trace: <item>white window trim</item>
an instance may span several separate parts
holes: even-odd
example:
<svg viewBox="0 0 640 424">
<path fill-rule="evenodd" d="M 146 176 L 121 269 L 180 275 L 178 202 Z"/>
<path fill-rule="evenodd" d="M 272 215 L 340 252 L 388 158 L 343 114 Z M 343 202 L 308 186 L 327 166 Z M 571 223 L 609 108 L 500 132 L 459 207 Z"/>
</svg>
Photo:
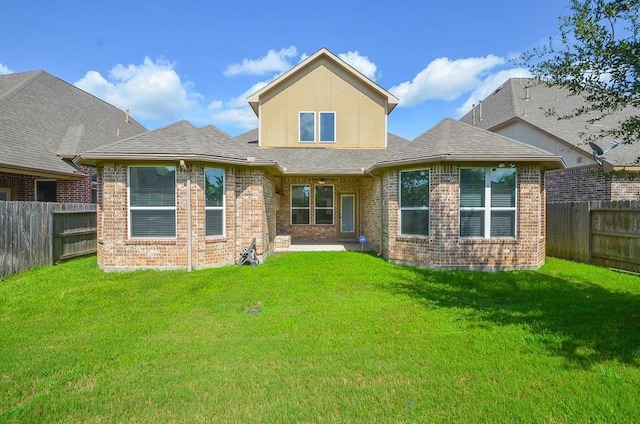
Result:
<svg viewBox="0 0 640 424">
<path fill-rule="evenodd" d="M 336 144 L 337 140 L 337 128 L 336 111 L 319 111 L 318 116 L 318 139 L 320 143 Z M 333 129 L 333 140 L 322 140 L 321 136 L 322 132 L 321 128 L 322 120 L 322 114 L 333 114 L 333 120 L 334 124 Z"/>
<path fill-rule="evenodd" d="M 430 210 L 430 206 L 422 207 L 402 207 L 402 175 L 404 172 L 421 171 L 427 171 L 429 176 L 429 204 L 431 200 L 430 190 L 431 192 L 430 168 L 416 168 L 414 169 L 408 169 L 399 171 L 398 186 L 398 204 L 399 208 L 398 219 L 398 231 L 399 235 L 403 236 L 412 237 L 421 237 L 426 238 L 430 237 L 431 233 Z M 402 233 L 402 210 L 413 210 L 428 211 L 428 235 L 416 234 L 406 234 Z"/>
<path fill-rule="evenodd" d="M 6 193 L 7 195 L 8 201 L 11 201 L 12 199 L 12 192 L 11 188 L 0 187 L 0 193 Z"/>
<path fill-rule="evenodd" d="M 295 226 L 307 226 L 311 225 L 312 220 L 311 211 L 311 204 L 313 200 L 312 195 L 311 188 L 311 184 L 291 184 L 290 189 L 290 225 Z M 308 207 L 293 207 L 293 187 L 299 187 L 297 186 L 309 187 L 309 203 Z M 305 224 L 293 224 L 293 209 L 305 209 L 309 210 L 309 222 Z"/>
<path fill-rule="evenodd" d="M 206 191 L 205 194 L 205 237 L 211 238 L 222 237 L 226 237 L 226 170 L 223 168 L 205 167 L 204 177 L 205 179 L 204 187 L 206 188 L 206 169 L 212 169 L 221 170 L 223 174 L 223 202 L 222 206 L 206 206 Z M 222 234 L 216 235 L 206 235 L 206 210 L 222 210 Z"/>
<path fill-rule="evenodd" d="M 515 207 L 491 207 L 491 174 L 494 169 L 501 169 L 499 168 L 468 167 L 459 169 L 484 169 L 485 173 L 485 203 L 484 207 L 464 207 L 460 206 L 460 211 L 484 211 L 484 236 L 464 236 L 460 235 L 461 238 L 470 239 L 516 239 L 518 235 L 518 180 L 517 169 L 514 169 L 515 175 Z M 491 213 L 494 211 L 514 211 L 514 236 L 507 236 L 491 237 Z M 461 189 L 461 176 L 459 171 L 459 190 L 458 199 L 460 199 Z M 459 213 L 459 228 L 461 228 L 462 213 Z"/>
<path fill-rule="evenodd" d="M 322 184 L 320 185 L 314 185 L 313 199 L 314 207 L 314 217 L 313 221 L 315 226 L 331 226 L 335 225 L 335 186 L 331 184 L 332 185 L 326 184 Z M 316 187 L 332 187 L 332 207 L 319 207 L 315 205 L 316 193 Z M 316 220 L 317 218 L 316 210 L 332 210 L 332 220 L 331 224 L 318 224 Z"/>
<path fill-rule="evenodd" d="M 316 133 L 318 129 L 317 130 L 316 119 L 316 112 L 314 111 L 299 111 L 298 114 L 298 142 L 300 143 L 307 144 L 316 143 Z M 306 114 L 308 113 L 313 114 L 313 140 L 304 140 L 306 141 L 301 140 L 301 131 L 302 127 L 301 122 L 301 116 L 302 114 Z"/>
<path fill-rule="evenodd" d="M 38 201 L 37 197 L 38 195 L 38 182 L 46 182 L 55 181 L 56 183 L 56 201 L 57 199 L 57 180 L 55 179 L 36 179 L 34 182 L 34 201 Z"/>
<path fill-rule="evenodd" d="M 175 166 L 168 165 L 129 165 L 127 168 L 127 220 L 128 238 L 135 240 L 145 240 L 149 239 L 156 240 L 177 240 L 177 229 L 178 225 L 177 218 L 177 174 Z M 131 206 L 130 202 L 131 200 L 130 190 L 131 186 L 130 177 L 130 168 L 142 168 L 145 167 L 151 168 L 160 167 L 165 167 L 174 170 L 174 190 L 176 190 L 175 204 L 173 207 L 169 206 L 146 206 L 142 207 L 138 206 Z M 172 237 L 161 237 L 157 236 L 149 237 L 139 237 L 141 236 L 132 237 L 131 232 L 131 210 L 173 210 L 174 212 L 176 229 L 176 235 Z"/>
</svg>

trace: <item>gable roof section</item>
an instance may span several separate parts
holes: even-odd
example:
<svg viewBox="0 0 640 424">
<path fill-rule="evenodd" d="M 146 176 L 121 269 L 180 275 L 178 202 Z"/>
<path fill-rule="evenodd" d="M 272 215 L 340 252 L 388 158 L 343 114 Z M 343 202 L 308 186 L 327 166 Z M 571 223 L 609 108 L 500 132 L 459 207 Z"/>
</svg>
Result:
<svg viewBox="0 0 640 424">
<path fill-rule="evenodd" d="M 511 78 L 459 120 L 462 122 L 493 131 L 517 121 L 521 121 L 563 142 L 582 150 L 588 157 L 593 153 L 587 143 L 580 137 L 580 133 L 597 134 L 602 130 L 616 126 L 619 120 L 640 112 L 628 109 L 607 117 L 594 126 L 586 121 L 591 117 L 597 116 L 592 114 L 568 119 L 559 119 L 554 116 L 549 116 L 548 111 L 553 110 L 560 116 L 571 114 L 575 109 L 585 105 L 585 99 L 581 96 L 571 94 L 569 90 L 557 86 L 551 87 L 528 78 Z M 622 145 L 606 154 L 605 160 L 615 166 L 632 166 L 640 155 L 640 144 Z M 598 143 L 606 150 L 609 146 L 609 140 L 604 140 Z"/>
<path fill-rule="evenodd" d="M 74 164 L 64 158 L 71 158 L 84 150 L 89 150 L 124 137 L 128 137 L 147 131 L 144 127 L 131 118 L 126 123 L 124 112 L 84 91 L 43 71 L 0 75 L 0 149 L 4 152 L 0 156 L 0 169 L 21 173 L 28 173 L 38 175 L 49 175 L 74 178 L 83 175 Z"/>
<path fill-rule="evenodd" d="M 561 157 L 552 154 L 544 150 L 452 119 L 446 118 L 435 126 L 417 137 L 405 148 L 392 154 L 388 159 L 376 164 L 374 168 L 397 166 L 404 166 L 442 162 L 521 162 L 540 163 L 544 169 L 553 169 L 565 167 Z"/>
<path fill-rule="evenodd" d="M 387 101 L 387 114 L 391 112 L 397 105 L 399 101 L 398 98 L 368 78 L 327 49 L 323 48 L 315 53 L 287 71 L 265 86 L 248 97 L 248 101 L 255 114 L 259 117 L 259 105 L 260 97 L 265 93 L 272 90 L 297 73 L 306 68 L 321 58 L 326 58 L 339 66 L 377 93 Z"/>
<path fill-rule="evenodd" d="M 266 160 L 238 144 L 227 134 L 213 126 L 208 126 L 201 129 L 197 129 L 187 121 L 182 120 L 176 123 L 123 140 L 115 142 L 81 154 L 76 158 L 76 162 L 85 164 L 94 165 L 103 160 L 149 161 L 160 160 L 176 160 L 180 159 L 219 163 L 226 163 L 244 165 L 276 166 L 272 161 Z"/>
</svg>

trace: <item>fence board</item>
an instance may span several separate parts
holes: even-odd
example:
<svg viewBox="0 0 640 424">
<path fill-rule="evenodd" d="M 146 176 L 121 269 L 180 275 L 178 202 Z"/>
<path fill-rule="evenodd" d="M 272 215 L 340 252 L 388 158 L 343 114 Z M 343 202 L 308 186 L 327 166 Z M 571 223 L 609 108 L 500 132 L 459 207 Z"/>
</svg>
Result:
<svg viewBox="0 0 640 424">
<path fill-rule="evenodd" d="M 589 262 L 590 256 L 590 250 L 589 231 L 590 227 L 589 214 L 589 204 L 585 202 L 583 203 L 560 203 L 547 205 L 547 254 L 551 256 L 582 262 Z"/>
<path fill-rule="evenodd" d="M 93 216 L 77 223 L 83 231 L 95 230 L 96 204 L 88 204 L 56 203 L 36 202 L 10 202 L 0 201 L 0 277 L 27 270 L 35 266 L 54 264 L 53 243 L 53 214 L 63 211 L 80 213 Z M 67 244 L 72 246 L 69 253 L 88 252 L 91 239 L 95 245 L 95 234 L 84 234 L 85 239 L 80 241 L 76 240 Z M 73 231 L 73 219 L 67 229 Z M 93 219 L 93 224 L 87 221 Z"/>
</svg>

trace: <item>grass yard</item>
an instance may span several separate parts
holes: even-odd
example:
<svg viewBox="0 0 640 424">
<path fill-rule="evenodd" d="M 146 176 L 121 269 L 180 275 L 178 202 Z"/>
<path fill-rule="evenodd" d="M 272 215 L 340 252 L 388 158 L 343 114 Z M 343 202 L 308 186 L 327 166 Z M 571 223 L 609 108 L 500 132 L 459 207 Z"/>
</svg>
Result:
<svg viewBox="0 0 640 424">
<path fill-rule="evenodd" d="M 550 258 L 539 272 L 470 273 L 457 271 L 441 272 L 399 267 L 362 252 L 285 253 L 257 267 L 231 267 L 193 272 L 165 272 L 101 273 L 93 256 L 27 272 L 0 281 L 0 422 L 545 422 L 631 422 L 640 420 L 640 277 Z"/>
</svg>

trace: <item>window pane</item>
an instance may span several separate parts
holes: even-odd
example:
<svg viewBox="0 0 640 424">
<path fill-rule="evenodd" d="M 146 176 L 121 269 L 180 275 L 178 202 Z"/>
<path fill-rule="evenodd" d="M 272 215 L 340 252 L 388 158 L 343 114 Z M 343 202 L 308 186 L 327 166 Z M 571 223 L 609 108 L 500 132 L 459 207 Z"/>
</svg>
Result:
<svg viewBox="0 0 640 424">
<path fill-rule="evenodd" d="M 310 207 L 310 186 L 306 185 L 298 185 L 296 186 L 292 186 L 291 197 L 291 207 Z"/>
<path fill-rule="evenodd" d="M 429 233 L 429 210 L 401 210 L 401 234 L 406 235 L 422 235 L 427 236 Z"/>
<path fill-rule="evenodd" d="M 329 225 L 333 224 L 333 209 L 316 209 L 315 214 L 315 223 L 318 225 Z"/>
<path fill-rule="evenodd" d="M 315 114 L 312 112 L 300 112 L 300 141 L 315 141 Z"/>
<path fill-rule="evenodd" d="M 175 237 L 176 233 L 175 210 L 131 210 L 131 237 Z"/>
<path fill-rule="evenodd" d="M 476 169 L 460 169 L 460 207 L 485 207 L 485 170 L 481 168 Z"/>
<path fill-rule="evenodd" d="M 335 112 L 320 112 L 320 141 L 331 142 L 335 141 Z"/>
<path fill-rule="evenodd" d="M 175 206 L 175 168 L 171 167 L 130 167 L 130 206 Z"/>
<path fill-rule="evenodd" d="M 291 223 L 295 225 L 307 225 L 310 223 L 309 210 L 310 209 L 292 209 L 292 221 Z"/>
<path fill-rule="evenodd" d="M 493 211 L 491 215 L 491 237 L 515 237 L 515 211 Z"/>
<path fill-rule="evenodd" d="M 516 169 L 493 169 L 491 176 L 491 207 L 516 207 Z"/>
<path fill-rule="evenodd" d="M 220 207 L 224 205 L 224 169 L 205 168 L 206 206 L 211 206 Z"/>
<path fill-rule="evenodd" d="M 53 181 L 36 181 L 36 201 L 47 202 L 56 202 L 57 183 L 54 179 Z"/>
<path fill-rule="evenodd" d="M 333 207 L 333 186 L 315 186 L 315 207 Z"/>
<path fill-rule="evenodd" d="M 460 232 L 461 237 L 484 237 L 484 211 L 461 211 Z"/>
<path fill-rule="evenodd" d="M 223 210 L 206 210 L 206 236 L 223 235 L 224 232 L 223 227 Z"/>
<path fill-rule="evenodd" d="M 429 207 L 429 170 L 417 170 L 415 171 L 400 172 L 401 188 L 400 187 L 401 193 L 400 199 L 401 207 Z"/>
</svg>

